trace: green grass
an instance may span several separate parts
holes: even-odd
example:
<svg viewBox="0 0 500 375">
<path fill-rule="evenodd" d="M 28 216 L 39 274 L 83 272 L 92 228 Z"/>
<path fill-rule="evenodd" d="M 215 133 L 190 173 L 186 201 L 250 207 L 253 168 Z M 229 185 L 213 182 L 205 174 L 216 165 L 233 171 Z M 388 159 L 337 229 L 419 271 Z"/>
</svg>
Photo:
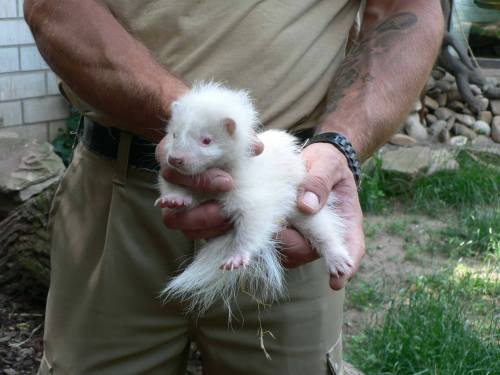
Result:
<svg viewBox="0 0 500 375">
<path fill-rule="evenodd" d="M 426 246 L 427 249 L 435 253 L 438 252 L 447 256 L 458 257 L 466 256 L 471 257 L 486 257 L 491 256 L 500 260 L 500 208 L 496 207 L 475 207 L 468 210 L 461 211 L 456 217 L 452 218 L 446 227 L 435 232 Z"/>
<path fill-rule="evenodd" d="M 392 301 L 387 313 L 381 322 L 375 323 L 362 334 L 354 337 L 349 344 L 348 359 L 367 374 L 448 374 L 500 374 L 500 348 L 498 340 L 499 328 L 493 317 L 495 312 L 495 300 L 499 298 L 498 275 L 491 271 L 481 274 L 463 270 L 459 272 L 443 272 L 427 277 L 420 277 Z"/>
<path fill-rule="evenodd" d="M 359 310 L 380 306 L 384 301 L 385 295 L 384 291 L 385 289 L 383 285 L 379 282 L 373 282 L 369 283 L 362 281 L 356 281 L 358 282 L 353 282 L 347 290 L 348 298 L 348 305 Z"/>
<path fill-rule="evenodd" d="M 360 196 L 361 203 L 365 212 L 372 212 L 376 213 L 383 212 L 396 205 L 404 205 L 404 208 L 435 215 L 443 209 L 460 209 L 477 205 L 488 205 L 495 204 L 500 206 L 500 199 L 498 193 L 500 186 L 500 170 L 492 164 L 480 163 L 472 158 L 465 152 L 462 152 L 456 157 L 461 167 L 455 171 L 442 171 L 429 176 L 421 176 L 411 180 L 405 178 L 400 175 L 384 172 L 380 160 L 375 160 L 370 171 L 365 173 Z"/>
</svg>

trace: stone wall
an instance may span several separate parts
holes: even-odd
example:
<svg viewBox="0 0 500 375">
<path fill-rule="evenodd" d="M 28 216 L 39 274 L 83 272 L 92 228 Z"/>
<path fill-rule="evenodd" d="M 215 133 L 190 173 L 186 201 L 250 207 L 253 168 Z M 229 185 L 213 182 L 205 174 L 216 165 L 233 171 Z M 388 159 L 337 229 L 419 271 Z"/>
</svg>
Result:
<svg viewBox="0 0 500 375">
<path fill-rule="evenodd" d="M 65 125 L 64 120 L 69 116 L 69 105 L 59 94 L 57 86 L 57 78 L 41 57 L 34 43 L 33 37 L 23 18 L 23 0 L 0 0 L 0 133 L 9 132 L 14 132 L 23 137 L 35 138 L 41 140 L 52 140 Z"/>
</svg>

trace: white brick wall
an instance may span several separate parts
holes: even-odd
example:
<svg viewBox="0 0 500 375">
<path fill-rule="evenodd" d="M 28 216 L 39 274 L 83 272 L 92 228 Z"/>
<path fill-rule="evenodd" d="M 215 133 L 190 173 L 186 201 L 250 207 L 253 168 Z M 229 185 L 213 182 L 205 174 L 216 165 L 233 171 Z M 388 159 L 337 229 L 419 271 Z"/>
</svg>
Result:
<svg viewBox="0 0 500 375">
<path fill-rule="evenodd" d="M 17 16 L 17 6 L 16 1 L 6 0 L 0 0 L 0 18 L 13 18 Z"/>
<path fill-rule="evenodd" d="M 20 66 L 19 61 L 19 51 L 17 47 L 2 47 L 0 50 L 0 73 L 11 72 L 18 71 Z"/>
<path fill-rule="evenodd" d="M 23 0 L 0 0 L 0 132 L 14 132 L 24 137 L 38 138 L 44 140 L 51 140 L 58 135 L 58 129 L 64 128 L 65 120 L 69 114 L 69 106 L 59 94 L 57 86 L 57 78 L 47 65 L 36 48 L 33 37 L 23 18 Z"/>
</svg>

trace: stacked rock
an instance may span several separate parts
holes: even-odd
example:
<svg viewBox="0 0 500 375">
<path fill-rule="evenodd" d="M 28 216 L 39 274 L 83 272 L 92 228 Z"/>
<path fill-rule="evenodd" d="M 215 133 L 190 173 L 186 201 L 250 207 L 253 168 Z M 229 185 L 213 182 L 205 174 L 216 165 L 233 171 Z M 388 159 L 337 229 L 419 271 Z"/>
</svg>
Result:
<svg viewBox="0 0 500 375">
<path fill-rule="evenodd" d="M 461 97 L 454 77 L 440 68 L 435 68 L 429 78 L 426 85 L 426 94 L 422 101 L 418 101 L 402 126 L 400 134 L 394 136 L 390 142 L 399 145 L 410 145 L 416 143 L 436 142 L 455 145 L 463 145 L 471 141 L 483 143 L 492 143 L 491 140 L 500 144 L 500 99 L 489 99 L 483 96 L 481 88 L 471 83 L 470 87 L 472 92 L 481 105 L 480 113 L 474 113 Z"/>
</svg>

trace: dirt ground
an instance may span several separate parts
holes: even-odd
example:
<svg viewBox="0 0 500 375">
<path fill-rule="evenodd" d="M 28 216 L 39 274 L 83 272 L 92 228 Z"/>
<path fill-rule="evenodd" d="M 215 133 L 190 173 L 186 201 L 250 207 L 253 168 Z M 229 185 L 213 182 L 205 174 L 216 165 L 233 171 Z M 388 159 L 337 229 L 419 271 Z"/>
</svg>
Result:
<svg viewBox="0 0 500 375">
<path fill-rule="evenodd" d="M 361 267 L 356 275 L 346 288 L 346 302 L 344 312 L 344 334 L 347 340 L 353 335 L 358 333 L 373 319 L 377 317 L 373 310 L 366 306 L 362 309 L 353 301 L 352 292 L 366 285 L 370 286 L 375 290 L 385 293 L 386 297 L 397 293 L 401 288 L 405 287 L 409 278 L 415 276 L 428 274 L 446 265 L 448 258 L 426 253 L 411 254 L 408 250 L 425 244 L 429 239 L 430 232 L 445 226 L 444 222 L 421 215 L 413 215 L 392 213 L 388 215 L 365 215 L 366 254 L 362 261 Z"/>
<path fill-rule="evenodd" d="M 440 221 L 421 216 L 393 214 L 386 216 L 366 216 L 367 253 L 357 276 L 348 286 L 345 313 L 345 340 L 349 340 L 350 336 L 360 332 L 369 319 L 374 317 L 369 309 L 361 309 L 353 304 L 350 297 L 350 291 L 370 284 L 375 290 L 382 288 L 396 291 L 404 285 L 409 276 L 425 274 L 444 265 L 447 259 L 422 254 L 416 258 L 408 256 L 408 245 L 426 242 L 430 230 L 445 225 Z M 15 286 L 2 287 L 0 294 L 0 375 L 27 374 L 35 374 L 41 359 L 43 330 L 43 307 L 44 291 L 34 289 L 26 290 L 17 290 Z M 192 353 L 187 375 L 201 375 L 199 358 L 196 353 Z"/>
</svg>

